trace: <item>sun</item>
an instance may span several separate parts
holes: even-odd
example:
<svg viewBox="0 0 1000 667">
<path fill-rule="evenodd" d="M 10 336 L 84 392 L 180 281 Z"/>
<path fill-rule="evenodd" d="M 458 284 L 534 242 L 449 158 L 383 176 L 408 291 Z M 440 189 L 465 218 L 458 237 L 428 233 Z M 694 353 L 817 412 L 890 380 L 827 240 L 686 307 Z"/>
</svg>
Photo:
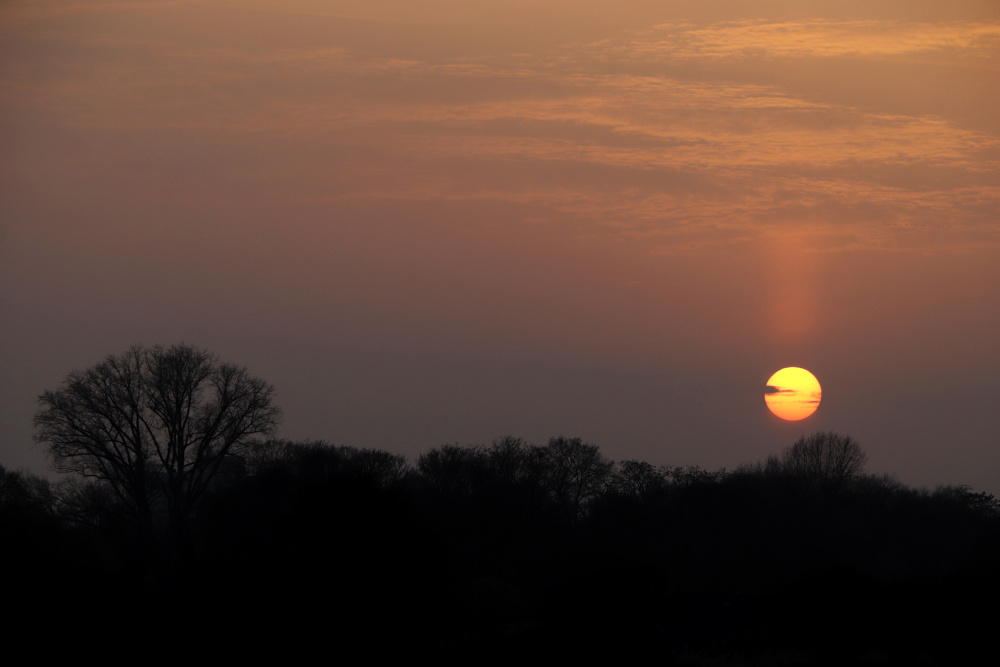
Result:
<svg viewBox="0 0 1000 667">
<path fill-rule="evenodd" d="M 774 373 L 767 382 L 765 390 L 765 401 L 772 413 L 784 420 L 795 421 L 801 420 L 813 414 L 819 406 L 822 394 L 821 387 L 815 376 L 805 369 L 796 367 L 786 367 Z"/>
</svg>

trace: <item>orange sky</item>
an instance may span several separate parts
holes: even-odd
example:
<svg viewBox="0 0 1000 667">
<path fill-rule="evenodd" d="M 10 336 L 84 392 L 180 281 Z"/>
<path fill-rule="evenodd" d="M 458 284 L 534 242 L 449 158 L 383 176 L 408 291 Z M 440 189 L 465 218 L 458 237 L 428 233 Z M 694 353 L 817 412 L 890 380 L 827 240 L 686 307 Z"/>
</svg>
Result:
<svg viewBox="0 0 1000 667">
<path fill-rule="evenodd" d="M 36 397 L 67 374 L 135 344 L 189 342 L 208 348 L 274 383 L 286 415 L 281 434 L 415 454 L 446 442 L 482 443 L 509 432 L 541 443 L 552 435 L 582 436 L 613 457 L 727 468 L 780 451 L 804 432 L 833 429 L 859 439 L 873 466 L 915 484 L 968 483 L 1000 494 L 1000 298 L 1000 6 L 995 2 L 844 1 L 698 2 L 356 1 L 14 1 L 0 12 L 0 464 L 45 469 L 41 451 L 30 444 Z M 763 387 L 770 374 L 788 365 L 815 372 L 824 388 L 821 410 L 801 423 L 781 424 L 764 407 Z"/>
</svg>

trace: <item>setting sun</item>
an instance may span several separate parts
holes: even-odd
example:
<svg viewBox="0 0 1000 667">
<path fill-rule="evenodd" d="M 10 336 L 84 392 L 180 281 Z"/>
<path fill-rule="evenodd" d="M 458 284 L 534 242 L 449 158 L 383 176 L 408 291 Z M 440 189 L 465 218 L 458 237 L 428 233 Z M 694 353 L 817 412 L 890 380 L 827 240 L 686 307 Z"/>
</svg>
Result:
<svg viewBox="0 0 1000 667">
<path fill-rule="evenodd" d="M 806 418 L 815 412 L 821 401 L 821 387 L 815 376 L 807 370 L 796 367 L 788 367 L 780 370 L 772 375 L 767 383 L 765 391 L 765 401 L 772 413 L 784 420 L 796 421 Z"/>
</svg>

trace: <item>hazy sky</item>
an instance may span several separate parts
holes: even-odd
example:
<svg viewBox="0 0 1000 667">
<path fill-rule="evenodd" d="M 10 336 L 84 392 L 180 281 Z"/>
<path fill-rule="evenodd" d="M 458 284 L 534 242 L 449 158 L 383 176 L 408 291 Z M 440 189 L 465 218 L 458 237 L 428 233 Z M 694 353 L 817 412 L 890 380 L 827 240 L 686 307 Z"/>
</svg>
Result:
<svg viewBox="0 0 1000 667">
<path fill-rule="evenodd" d="M 45 471 L 44 453 L 31 439 L 37 396 L 66 377 L 136 343 L 198 344 L 272 382 L 285 415 L 279 435 L 416 454 L 448 442 L 482 444 L 510 432 L 541 444 L 560 433 L 594 442 L 611 458 L 729 468 L 779 452 L 801 435 L 830 429 L 859 439 L 874 471 L 890 471 L 909 484 L 965 483 L 1000 495 L 1000 5 L 993 1 L 788 1 L 257 0 L 208 1 L 4 0 L 0 19 L 0 464 Z M 764 407 L 764 383 L 783 366 L 808 367 L 823 385 L 823 405 L 803 422 L 781 422 Z"/>
</svg>

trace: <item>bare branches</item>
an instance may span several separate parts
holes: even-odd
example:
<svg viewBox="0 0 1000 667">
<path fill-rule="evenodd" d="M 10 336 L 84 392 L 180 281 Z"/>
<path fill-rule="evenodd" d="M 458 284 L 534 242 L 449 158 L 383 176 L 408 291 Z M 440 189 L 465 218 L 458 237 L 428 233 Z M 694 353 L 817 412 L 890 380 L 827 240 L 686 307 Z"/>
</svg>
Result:
<svg viewBox="0 0 1000 667">
<path fill-rule="evenodd" d="M 219 363 L 211 353 L 193 346 L 178 345 L 168 348 L 135 346 L 119 356 L 109 355 L 101 364 L 82 372 L 72 372 L 57 391 L 47 391 L 39 397 L 41 407 L 35 417 L 36 439 L 47 446 L 57 470 L 106 481 L 120 499 L 135 507 L 140 515 L 148 515 L 154 491 L 165 499 L 172 522 L 183 522 L 208 487 L 227 455 L 256 436 L 272 434 L 281 413 L 272 403 L 273 387 L 240 367 Z"/>
<path fill-rule="evenodd" d="M 785 451 L 780 461 L 772 464 L 783 472 L 811 482 L 839 488 L 847 482 L 858 477 L 863 473 L 868 458 L 856 440 L 850 437 L 828 432 L 801 438 Z"/>
<path fill-rule="evenodd" d="M 581 516 L 586 501 L 604 491 L 611 478 L 614 463 L 602 455 L 596 445 L 584 442 L 579 438 L 568 439 L 563 437 L 551 438 L 548 445 L 542 452 L 547 481 L 556 499 L 563 507 L 571 521 L 575 521 Z"/>
</svg>

